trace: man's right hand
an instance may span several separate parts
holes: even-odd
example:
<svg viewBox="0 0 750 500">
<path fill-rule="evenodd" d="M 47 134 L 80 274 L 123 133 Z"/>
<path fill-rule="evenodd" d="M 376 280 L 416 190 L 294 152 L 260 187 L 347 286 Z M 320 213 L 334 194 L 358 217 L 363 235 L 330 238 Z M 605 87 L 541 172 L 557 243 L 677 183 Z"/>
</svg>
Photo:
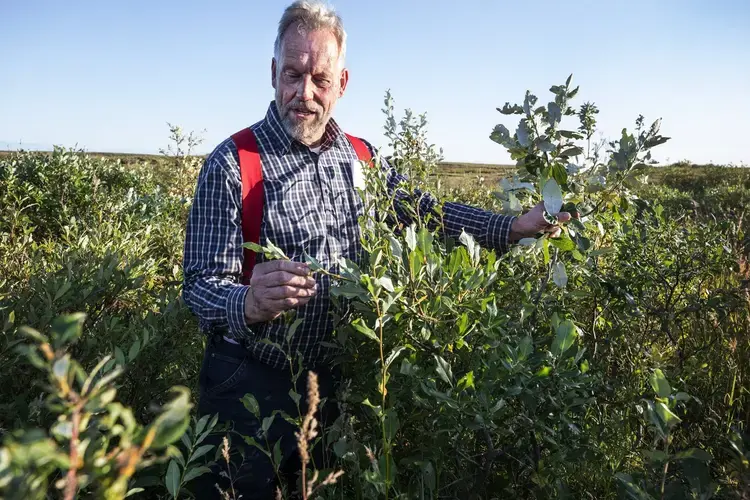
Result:
<svg viewBox="0 0 750 500">
<path fill-rule="evenodd" d="M 282 260 L 275 260 L 258 264 L 253 269 L 250 286 L 245 299 L 245 317 L 248 324 L 273 320 L 287 310 L 297 308 L 306 304 L 317 292 L 317 286 L 308 265 L 304 263 Z"/>
</svg>

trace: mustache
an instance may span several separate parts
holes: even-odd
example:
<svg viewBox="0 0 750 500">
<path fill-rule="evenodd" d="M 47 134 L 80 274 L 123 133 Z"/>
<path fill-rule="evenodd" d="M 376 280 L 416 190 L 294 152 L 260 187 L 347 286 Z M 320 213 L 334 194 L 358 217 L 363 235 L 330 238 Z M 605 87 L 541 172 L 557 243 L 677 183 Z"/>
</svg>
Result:
<svg viewBox="0 0 750 500">
<path fill-rule="evenodd" d="M 290 104 L 288 109 L 291 110 L 296 111 L 300 111 L 316 113 L 319 111 L 318 107 L 306 105 L 301 103 L 293 103 L 291 104 Z"/>
</svg>

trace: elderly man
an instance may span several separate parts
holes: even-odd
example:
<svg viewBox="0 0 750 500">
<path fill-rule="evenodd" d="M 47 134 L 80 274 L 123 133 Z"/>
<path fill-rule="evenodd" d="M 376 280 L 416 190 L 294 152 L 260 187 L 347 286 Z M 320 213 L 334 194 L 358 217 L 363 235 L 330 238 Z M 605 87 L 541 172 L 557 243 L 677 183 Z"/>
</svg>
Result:
<svg viewBox="0 0 750 500">
<path fill-rule="evenodd" d="M 233 451 L 245 448 L 242 468 L 230 470 L 235 489 L 244 499 L 273 497 L 275 474 L 270 460 L 238 436 L 258 436 L 262 420 L 278 408 L 293 416 L 298 412 L 289 390 L 305 395 L 306 374 L 299 378 L 300 387 L 294 387 L 285 355 L 262 338 L 284 346 L 287 328 L 280 315 L 291 308 L 304 320 L 292 339 L 292 350 L 302 355 L 304 367 L 319 373 L 321 397 L 332 399 L 336 381 L 327 365 L 328 350 L 324 346 L 332 331 L 328 280 L 324 275 L 314 279 L 301 257 L 305 251 L 325 266 L 332 266 L 342 256 L 356 261 L 360 248 L 357 216 L 363 206 L 353 185 L 351 165 L 362 155 L 362 142 L 346 134 L 332 117 L 335 106 L 347 88 L 349 73 L 344 64 L 346 37 L 340 17 L 332 10 L 318 3 L 299 1 L 286 8 L 279 23 L 271 66 L 271 82 L 276 94 L 263 119 L 217 146 L 201 169 L 187 228 L 184 261 L 184 299 L 209 337 L 200 377 L 199 413 L 218 413 L 222 422 L 230 422 L 234 430 Z M 456 237 L 463 230 L 473 235 L 480 244 L 504 252 L 509 243 L 538 232 L 556 230 L 545 221 L 541 204 L 517 219 L 455 203 L 443 204 L 445 230 Z M 283 471 L 297 472 L 295 428 L 277 416 L 268 433 L 270 447 L 280 440 Z M 242 245 L 253 222 L 260 241 L 270 240 L 292 257 L 292 261 L 266 261 L 262 255 L 245 258 Z M 214 482 L 227 489 L 225 477 L 203 475 L 199 499 L 217 495 Z M 252 152 L 259 163 L 262 183 L 248 186 L 247 170 Z M 240 400 L 245 393 L 253 393 L 260 407 L 260 420 L 247 411 Z M 388 169 L 389 185 L 394 186 L 402 179 L 395 170 Z M 425 212 L 438 202 L 428 195 L 423 202 Z M 368 143 L 366 156 L 374 152 Z"/>
</svg>

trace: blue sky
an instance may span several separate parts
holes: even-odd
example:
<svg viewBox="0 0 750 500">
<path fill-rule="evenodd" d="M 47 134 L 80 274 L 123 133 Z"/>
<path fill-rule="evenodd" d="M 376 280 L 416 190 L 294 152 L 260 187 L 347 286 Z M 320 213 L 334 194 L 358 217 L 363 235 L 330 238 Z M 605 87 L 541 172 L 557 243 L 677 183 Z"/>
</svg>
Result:
<svg viewBox="0 0 750 500">
<path fill-rule="evenodd" d="M 549 86 L 563 82 L 570 73 L 581 88 L 577 102 L 594 101 L 600 109 L 600 127 L 607 138 L 617 136 L 622 127 L 630 128 L 640 112 L 650 121 L 662 117 L 662 133 L 673 139 L 657 149 L 657 160 L 750 164 L 748 121 L 750 114 L 750 2 L 745 0 L 585 1 L 504 1 L 340 0 L 332 2 L 342 15 L 348 34 L 349 87 L 334 115 L 346 130 L 384 146 L 382 106 L 386 89 L 392 90 L 396 108 L 428 113 L 430 141 L 443 148 L 446 161 L 507 163 L 506 151 L 487 137 L 497 122 L 515 127 L 515 121 L 494 109 L 508 101 L 520 101 L 528 88 L 547 103 Z M 205 153 L 231 133 L 261 119 L 273 95 L 270 80 L 270 62 L 277 21 L 288 1 L 240 1 L 138 0 L 125 2 L 1 0 L 0 11 L 0 149 L 6 146 L 77 146 L 92 151 L 156 152 L 168 142 L 167 121 L 203 133 Z"/>
</svg>

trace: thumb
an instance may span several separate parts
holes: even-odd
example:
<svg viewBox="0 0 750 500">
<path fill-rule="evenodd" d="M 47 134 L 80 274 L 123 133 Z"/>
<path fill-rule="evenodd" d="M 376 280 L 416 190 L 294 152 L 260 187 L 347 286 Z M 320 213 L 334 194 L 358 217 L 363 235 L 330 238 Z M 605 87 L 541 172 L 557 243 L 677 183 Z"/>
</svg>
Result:
<svg viewBox="0 0 750 500">
<path fill-rule="evenodd" d="M 559 222 L 566 222 L 570 220 L 572 215 L 568 212 L 560 212 L 556 214 L 556 216 Z"/>
</svg>

